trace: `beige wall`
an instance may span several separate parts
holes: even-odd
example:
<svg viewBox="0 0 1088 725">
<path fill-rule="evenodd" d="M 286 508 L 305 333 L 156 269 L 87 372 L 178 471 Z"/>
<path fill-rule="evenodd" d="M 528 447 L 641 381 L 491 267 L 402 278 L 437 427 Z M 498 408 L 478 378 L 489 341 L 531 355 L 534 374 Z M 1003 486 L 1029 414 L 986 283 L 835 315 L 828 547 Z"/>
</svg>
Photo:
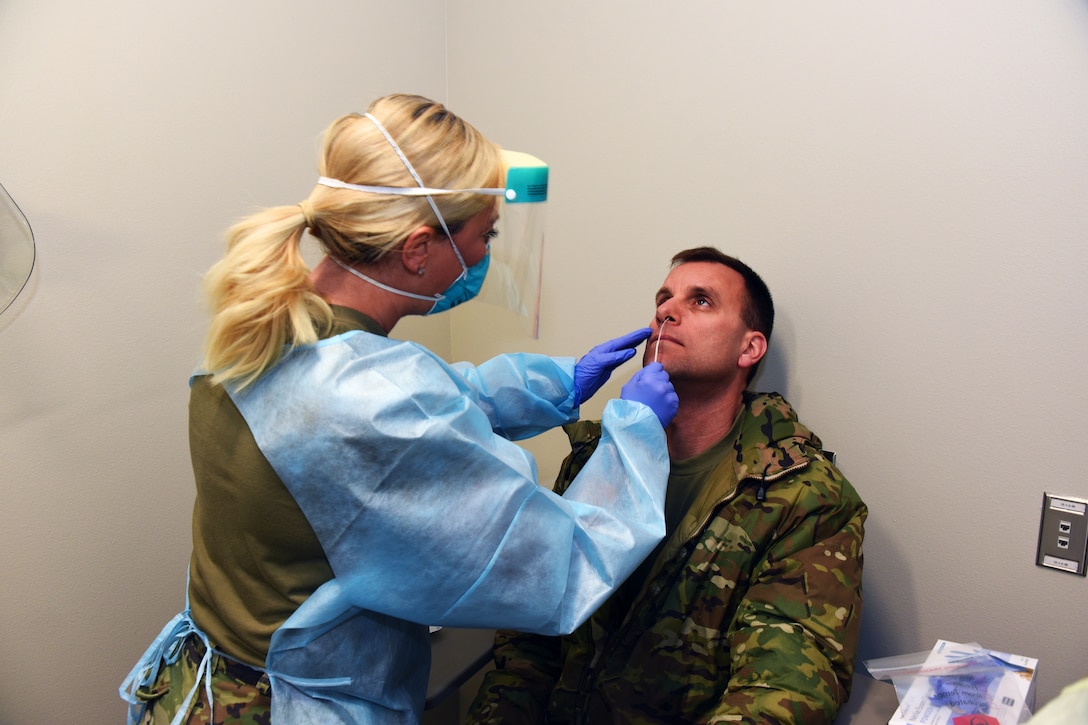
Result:
<svg viewBox="0 0 1088 725">
<path fill-rule="evenodd" d="M 93 3 L 30 0 L 0 3 L 0 180 L 23 208 L 37 234 L 39 262 L 28 291 L 0 321 L 0 683 L 0 724 L 122 722 L 118 683 L 161 627 L 183 606 L 193 488 L 186 441 L 187 378 L 196 361 L 206 319 L 198 293 L 201 274 L 222 253 L 222 232 L 230 222 L 259 205 L 292 204 L 306 197 L 316 178 L 317 139 L 328 122 L 386 92 L 408 89 L 442 98 L 445 94 L 445 5 L 437 0 L 398 2 L 214 2 L 152 3 L 117 0 Z M 448 353 L 448 321 L 434 320 L 411 328 Z"/>
<path fill-rule="evenodd" d="M 507 146 L 532 151 L 552 164 L 540 350 L 577 355 L 596 342 L 646 323 L 672 252 L 710 242 L 753 264 L 774 291 L 779 316 L 767 366 L 755 387 L 781 390 L 831 450 L 872 509 L 867 532 L 863 658 L 925 650 L 941 637 L 1039 657 L 1041 700 L 1088 672 L 1088 579 L 1034 566 L 1043 491 L 1088 497 L 1088 483 L 1077 473 L 1088 384 L 1085 380 L 1088 244 L 1088 3 L 1009 0 L 878 2 L 556 1 L 531 5 L 490 0 L 451 5 L 450 39 L 479 34 L 487 43 L 450 43 L 450 102 Z M 523 344 L 496 313 L 478 308 L 455 318 L 453 355 L 476 360 Z M 554 471 L 561 433 L 535 444 L 543 472 Z M 482 84 L 477 76 L 485 66 L 501 69 L 500 80 Z M 615 382 L 599 398 L 619 393 Z"/>
<path fill-rule="evenodd" d="M 1085 579 L 1034 567 L 1037 525 L 1043 490 L 1088 497 L 1076 471 L 1079 415 L 1088 395 L 1083 377 L 1088 168 L 1088 5 L 1015 1 L 852 3 L 469 1 L 155 4 L 110 0 L 87 7 L 51 0 L 0 4 L 0 179 L 26 212 L 38 236 L 39 264 L 27 292 L 0 322 L 0 723 L 115 722 L 122 716 L 116 685 L 149 640 L 182 603 L 192 489 L 185 437 L 186 377 L 195 360 L 205 320 L 198 297 L 199 277 L 221 251 L 222 228 L 253 206 L 299 201 L 313 183 L 315 138 L 332 118 L 388 91 L 409 89 L 444 99 L 503 145 L 533 152 L 552 163 L 541 340 L 527 340 L 504 315 L 479 304 L 397 329 L 456 359 L 478 360 L 512 348 L 576 355 L 599 341 L 646 323 L 670 254 L 686 246 L 712 242 L 752 263 L 769 281 L 780 309 L 772 353 L 758 386 L 782 390 L 830 447 L 870 505 L 864 657 L 928 648 L 936 638 L 962 639 L 1041 658 L 1041 699 L 1088 671 Z M 552 434 L 531 443 L 548 478 L 563 441 Z"/>
</svg>

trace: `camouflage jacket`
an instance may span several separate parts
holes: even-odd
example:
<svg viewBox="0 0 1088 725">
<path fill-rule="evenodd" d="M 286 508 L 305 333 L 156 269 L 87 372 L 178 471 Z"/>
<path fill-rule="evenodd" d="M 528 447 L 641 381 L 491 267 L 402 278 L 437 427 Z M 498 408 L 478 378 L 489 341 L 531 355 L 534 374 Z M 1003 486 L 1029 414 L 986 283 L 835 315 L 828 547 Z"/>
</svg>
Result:
<svg viewBox="0 0 1088 725">
<path fill-rule="evenodd" d="M 571 636 L 556 638 L 501 631 L 496 636 L 495 670 L 489 672 L 470 710 L 468 723 L 631 723 L 831 723 L 849 692 L 860 625 L 863 526 L 868 511 L 855 490 L 823 453 L 821 441 L 798 421 L 791 407 L 780 395 L 747 393 L 733 430 L 732 455 L 722 459 L 678 528 L 662 543 L 644 580 L 634 576 Z M 562 466 L 557 489 L 563 491 L 595 447 L 601 431 L 593 421 L 568 425 L 573 450 Z"/>
</svg>

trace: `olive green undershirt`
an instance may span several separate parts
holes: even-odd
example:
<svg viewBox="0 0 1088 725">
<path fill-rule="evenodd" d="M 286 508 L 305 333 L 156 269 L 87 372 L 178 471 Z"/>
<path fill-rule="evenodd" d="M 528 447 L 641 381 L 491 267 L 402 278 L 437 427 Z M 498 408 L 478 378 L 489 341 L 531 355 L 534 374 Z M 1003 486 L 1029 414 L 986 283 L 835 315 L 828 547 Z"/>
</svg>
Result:
<svg viewBox="0 0 1088 725">
<path fill-rule="evenodd" d="M 730 456 L 738 434 L 736 419 L 731 429 L 724 437 L 701 454 L 687 459 L 671 460 L 665 506 L 666 535 L 662 541 L 621 587 L 619 598 L 631 602 L 646 583 L 659 558 L 666 549 L 673 550 L 677 543 L 673 540 L 682 521 L 702 497 L 712 475 L 725 458 Z"/>
<path fill-rule="evenodd" d="M 332 572 L 316 535 L 295 500 L 260 451 L 238 409 L 222 387 L 211 384 L 208 375 L 193 378 L 189 409 L 190 450 L 197 491 L 193 517 L 193 549 L 190 567 L 190 606 L 193 618 L 217 649 L 244 663 L 263 668 L 272 633 L 322 584 L 332 578 Z M 354 329 L 385 336 L 385 332 L 369 317 L 350 309 L 333 306 L 334 322 L 328 338 Z"/>
</svg>

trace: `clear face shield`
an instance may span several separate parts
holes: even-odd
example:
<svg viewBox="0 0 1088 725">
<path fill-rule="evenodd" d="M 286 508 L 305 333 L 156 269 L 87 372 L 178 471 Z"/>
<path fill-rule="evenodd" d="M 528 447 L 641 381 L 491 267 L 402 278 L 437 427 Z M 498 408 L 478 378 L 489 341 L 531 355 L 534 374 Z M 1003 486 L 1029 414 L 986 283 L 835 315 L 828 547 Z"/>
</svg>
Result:
<svg viewBox="0 0 1088 725">
<path fill-rule="evenodd" d="M 527 153 L 503 150 L 502 155 L 507 169 L 505 194 L 498 210 L 499 219 L 496 225 L 499 235 L 490 252 L 491 259 L 489 272 L 479 295 L 481 301 L 510 310 L 524 318 L 527 332 L 535 339 L 539 339 L 541 278 L 549 167 L 545 162 Z"/>
</svg>

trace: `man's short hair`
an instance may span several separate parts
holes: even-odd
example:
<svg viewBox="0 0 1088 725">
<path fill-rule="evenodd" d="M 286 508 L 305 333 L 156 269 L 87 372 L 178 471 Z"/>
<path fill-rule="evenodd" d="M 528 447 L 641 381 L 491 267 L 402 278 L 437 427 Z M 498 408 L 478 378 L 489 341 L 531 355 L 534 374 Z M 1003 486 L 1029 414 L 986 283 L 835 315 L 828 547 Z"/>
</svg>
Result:
<svg viewBox="0 0 1088 725">
<path fill-rule="evenodd" d="M 741 312 L 742 320 L 749 329 L 761 332 L 767 340 L 769 346 L 774 320 L 774 307 L 771 294 L 766 284 L 758 274 L 745 263 L 710 246 L 703 246 L 681 251 L 671 259 L 671 269 L 688 262 L 717 262 L 739 273 L 744 280 L 746 296 Z M 758 369 L 758 365 L 748 372 L 749 382 L 753 377 Z"/>
</svg>

